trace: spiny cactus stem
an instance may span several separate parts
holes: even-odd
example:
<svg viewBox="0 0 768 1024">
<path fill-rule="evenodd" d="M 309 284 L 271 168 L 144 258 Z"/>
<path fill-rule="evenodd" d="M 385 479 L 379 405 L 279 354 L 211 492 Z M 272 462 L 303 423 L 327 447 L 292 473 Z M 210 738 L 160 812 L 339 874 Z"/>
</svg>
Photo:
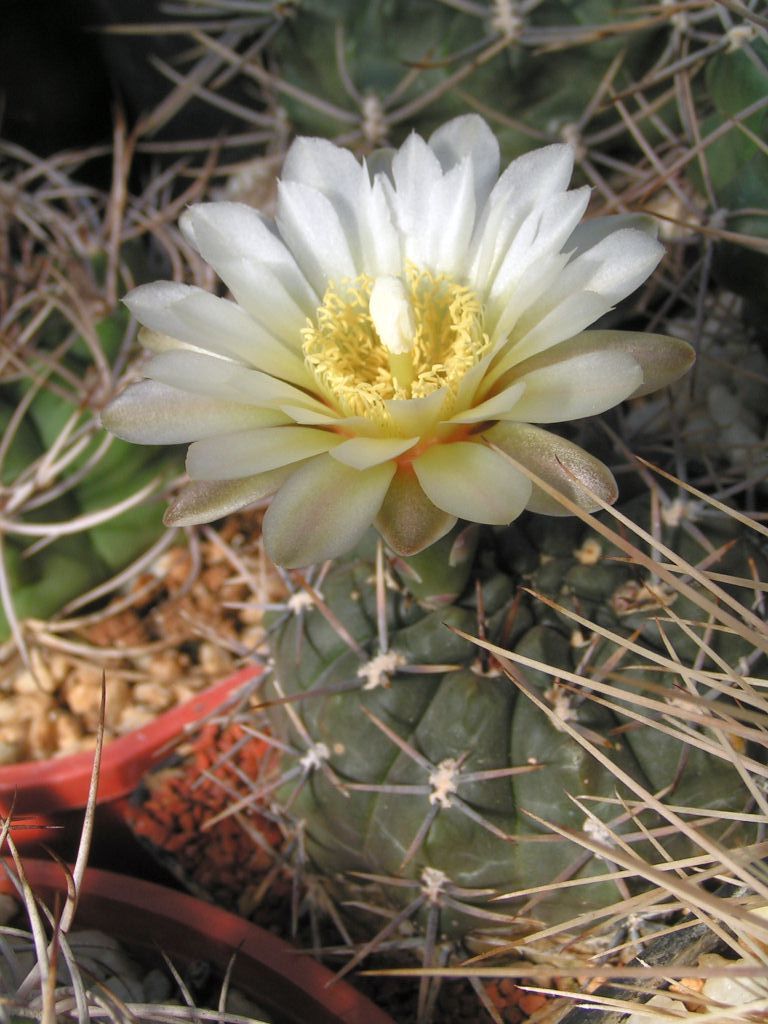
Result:
<svg viewBox="0 0 768 1024">
<path fill-rule="evenodd" d="M 296 570 L 294 576 L 300 584 L 303 589 L 311 598 L 315 606 L 349 648 L 357 654 L 361 661 L 365 661 L 367 656 L 364 650 L 348 631 L 341 620 L 328 606 L 323 600 L 319 592 L 313 587 L 302 573 Z"/>
<path fill-rule="evenodd" d="M 430 827 L 440 810 L 454 807 L 467 817 L 498 838 L 506 841 L 525 842 L 530 837 L 512 837 L 476 811 L 457 795 L 457 791 L 461 782 L 477 781 L 473 773 L 467 773 L 461 778 L 461 766 L 470 753 L 464 753 L 460 758 L 435 765 L 406 740 L 401 737 L 369 709 L 362 707 L 363 712 L 376 726 L 414 762 L 426 772 L 428 779 L 427 786 L 400 787 L 361 785 L 355 787 L 394 793 L 399 792 L 409 795 L 416 793 L 428 794 L 430 806 L 424 819 L 408 849 L 400 867 L 406 866 L 413 858 L 425 840 Z M 522 774 L 534 770 L 539 766 L 521 765 Z M 506 769 L 506 775 L 520 774 L 520 770 L 516 768 Z"/>
<path fill-rule="evenodd" d="M 701 909 L 705 913 L 712 911 L 713 907 L 717 903 L 717 917 L 732 927 L 743 929 L 754 939 L 763 943 L 768 939 L 768 924 L 757 916 L 749 919 L 738 914 L 736 910 L 721 905 L 726 902 L 713 897 L 698 885 L 653 865 L 646 863 L 640 864 L 632 852 L 621 849 L 619 845 L 608 846 L 589 835 L 586 831 L 579 833 L 568 827 L 537 819 L 540 824 L 552 829 L 557 834 L 577 842 L 601 859 L 609 863 L 613 861 L 634 873 L 641 866 L 645 877 L 680 899 L 683 905 Z M 755 879 L 751 878 L 749 885 L 755 887 Z"/>
<path fill-rule="evenodd" d="M 704 589 L 703 593 L 665 569 L 658 561 L 641 550 L 621 533 L 613 529 L 600 519 L 591 517 L 572 501 L 547 482 L 497 447 L 490 445 L 496 451 L 549 495 L 560 502 L 570 512 L 588 523 L 605 538 L 650 572 L 656 572 L 663 582 L 693 602 L 716 622 L 732 629 L 768 655 L 768 640 L 765 635 L 765 623 L 729 593 L 702 575 L 700 571 L 653 537 L 623 513 L 607 504 L 596 494 L 589 492 L 595 503 L 624 529 L 628 535 L 633 534 L 682 570 Z M 717 601 L 710 599 L 706 594 L 711 594 Z M 733 610 L 732 615 L 723 605 Z"/>
<path fill-rule="evenodd" d="M 636 643 L 636 636 L 625 638 L 589 620 L 540 592 L 524 588 L 537 600 L 581 626 L 610 641 L 616 649 L 589 678 L 584 678 L 577 672 L 561 672 L 560 684 L 566 678 L 578 692 L 597 700 L 592 691 L 610 695 L 616 694 L 613 688 L 601 680 L 618 665 L 620 659 L 630 652 L 649 659 L 662 669 L 681 674 L 687 679 L 690 673 L 682 673 L 681 667 L 673 656 L 668 657 L 649 650 Z M 760 742 L 761 733 L 746 730 L 732 714 L 732 708 L 723 704 L 715 704 L 711 698 L 703 699 L 692 691 L 689 696 L 683 691 L 675 691 L 673 703 L 668 686 L 645 681 L 644 691 L 662 696 L 662 701 L 639 695 L 635 697 L 635 702 L 664 714 L 675 714 L 675 704 L 683 706 L 676 716 L 705 728 L 716 728 L 717 722 L 712 716 L 713 711 L 723 716 L 728 728 L 743 739 Z M 702 680 L 709 688 L 761 709 L 761 701 L 754 691 L 745 694 L 720 685 L 711 675 L 702 675 Z M 679 618 L 671 607 L 660 605 L 668 616 L 688 636 L 700 643 L 688 624 Z M 762 722 L 759 714 L 747 713 L 742 710 L 738 716 L 745 721 Z M 721 663 L 720 667 L 727 676 L 733 678 L 733 670 Z M 721 661 L 705 642 L 702 648 L 717 660 Z M 497 645 L 488 645 L 489 650 L 499 652 Z M 528 668 L 541 667 L 528 661 Z M 478 638 L 476 642 L 486 644 Z"/>
<path fill-rule="evenodd" d="M 741 864 L 720 844 L 713 841 L 703 832 L 698 832 L 689 825 L 682 816 L 669 806 L 661 807 L 658 798 L 649 792 L 618 765 L 613 763 L 604 753 L 565 721 L 562 721 L 562 728 L 597 761 L 614 774 L 618 782 L 625 786 L 650 807 L 659 811 L 668 822 L 690 838 L 697 846 L 710 854 L 713 858 L 722 860 L 740 881 L 746 884 L 755 884 L 747 868 Z M 530 684 L 522 678 L 519 672 L 511 672 L 509 677 L 542 712 L 551 714 L 545 702 L 540 699 Z M 768 899 L 768 887 L 761 885 L 761 891 Z M 647 868 L 647 877 L 652 880 L 651 869 Z M 757 769 L 761 770 L 760 764 L 755 763 Z M 591 848 L 585 841 L 582 845 Z M 645 865 L 642 873 L 646 875 Z"/>
<path fill-rule="evenodd" d="M 376 610 L 379 651 L 382 655 L 387 654 L 389 647 L 386 598 L 386 584 L 384 572 L 384 558 L 383 543 L 379 539 L 376 550 Z"/>
<path fill-rule="evenodd" d="M 293 790 L 285 806 L 290 807 L 295 801 L 313 773 L 320 770 L 337 790 L 346 796 L 348 790 L 328 763 L 330 752 L 326 744 L 316 744 L 311 738 L 304 724 L 289 701 L 284 700 L 285 695 L 278 680 L 274 679 L 273 684 L 278 695 L 282 699 L 281 703 L 293 726 L 299 734 L 304 744 L 304 752 L 299 754 L 298 762 L 278 779 L 263 788 L 263 793 L 276 790 L 282 783 L 287 783 L 297 776 L 300 776 L 298 784 Z"/>
<path fill-rule="evenodd" d="M 715 731 L 722 726 L 731 735 L 749 741 L 764 743 L 764 732 L 744 725 L 731 714 L 728 705 L 715 706 L 712 701 L 676 689 L 672 700 L 669 688 L 647 681 L 642 684 L 645 690 L 661 694 L 666 699 L 658 700 L 639 693 L 633 695 L 632 703 L 650 710 L 650 715 L 644 715 L 628 706 L 625 699 L 617 703 L 615 688 L 595 678 L 583 678 L 570 671 L 554 667 L 511 651 L 504 652 L 494 644 L 487 647 L 495 653 L 509 678 L 529 695 L 538 708 L 545 712 L 557 731 L 579 736 L 590 751 L 613 746 L 602 736 L 598 736 L 581 726 L 562 704 L 536 697 L 520 668 L 543 672 L 571 684 L 579 692 L 587 692 L 590 700 L 642 725 L 648 726 L 721 759 L 730 760 L 734 754 L 725 755 L 721 746 L 696 729 Z M 762 778 L 766 775 L 766 767 L 758 760 L 740 752 L 739 763 Z M 645 650 L 648 659 L 674 673 L 679 667 L 677 663 Z M 603 634 L 613 642 L 625 645 L 642 655 L 644 649 L 607 631 Z M 760 713 L 740 709 L 739 719 L 760 722 Z M 654 714 L 679 720 L 676 730 L 656 718 Z M 564 613 L 578 621 L 582 618 L 563 609 Z M 457 634 L 469 638 L 468 634 L 456 630 Z M 711 683 L 709 676 L 704 681 Z"/>
<path fill-rule="evenodd" d="M 407 920 L 426 910 L 427 918 L 424 927 L 424 936 L 420 943 L 422 968 L 427 969 L 443 965 L 435 959 L 441 912 L 446 906 L 479 918 L 485 923 L 511 925 L 512 919 L 507 915 L 496 913 L 465 903 L 464 899 L 478 899 L 491 894 L 492 890 L 469 890 L 454 886 L 443 872 L 433 868 L 426 868 L 418 880 L 406 880 L 355 872 L 351 874 L 379 885 L 388 885 L 397 888 L 419 888 L 418 895 L 394 916 L 390 912 L 359 900 L 349 901 L 348 906 L 357 908 L 366 912 L 382 914 L 390 919 L 368 942 L 361 946 L 339 972 L 339 976 L 347 974 L 371 953 L 382 948 L 388 938 L 396 933 Z M 423 991 L 422 1007 L 419 1021 L 428 1019 L 425 1015 L 428 1011 L 428 989 L 425 984 Z M 439 988 L 440 979 L 426 977 L 421 980 Z M 446 947 L 445 956 L 450 952 Z"/>
<path fill-rule="evenodd" d="M 403 655 L 393 650 L 386 652 L 381 652 L 373 657 L 359 668 L 357 672 L 357 677 L 364 680 L 363 690 L 370 690 L 389 685 L 391 675 L 406 668 L 406 661 Z"/>
<path fill-rule="evenodd" d="M 352 970 L 391 936 L 396 934 L 401 925 L 419 912 L 425 902 L 425 896 L 421 893 L 392 917 L 387 913 L 390 918 L 386 925 L 367 942 L 357 950 L 351 958 L 336 974 L 336 979 L 341 979 Z M 348 901 L 347 906 L 368 911 L 372 909 L 370 905 L 362 904 L 357 901 Z"/>
<path fill-rule="evenodd" d="M 241 56 L 220 41 L 203 32 L 195 31 L 190 33 L 191 38 L 204 47 L 219 55 L 231 67 L 271 90 L 276 90 L 294 98 L 320 113 L 345 123 L 355 123 L 356 115 L 293 84 L 269 72 L 255 62 L 243 63 Z"/>
<path fill-rule="evenodd" d="M 412 117 L 471 75 L 475 71 L 491 60 L 508 47 L 508 41 L 502 37 L 493 42 L 471 61 L 458 68 L 455 72 L 421 95 L 391 112 L 389 116 L 390 125 L 397 125 Z"/>
<path fill-rule="evenodd" d="M 754 515 L 745 515 L 737 509 L 732 508 L 712 496 L 705 493 L 691 484 L 674 476 L 660 467 L 638 455 L 634 455 L 636 460 L 649 470 L 661 476 L 698 499 L 704 505 L 708 505 L 724 515 L 732 517 L 738 522 L 768 538 L 768 527 L 764 526 Z"/>
</svg>

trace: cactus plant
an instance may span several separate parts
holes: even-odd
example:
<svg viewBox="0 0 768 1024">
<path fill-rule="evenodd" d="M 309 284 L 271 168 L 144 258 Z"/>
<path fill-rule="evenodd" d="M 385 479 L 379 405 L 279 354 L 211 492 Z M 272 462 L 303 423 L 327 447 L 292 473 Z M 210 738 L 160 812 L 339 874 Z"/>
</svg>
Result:
<svg viewBox="0 0 768 1024">
<path fill-rule="evenodd" d="M 751 788 L 742 786 L 743 765 L 709 737 L 732 729 L 727 699 L 705 715 L 700 688 L 718 667 L 751 659 L 764 643 L 751 611 L 721 587 L 713 597 L 674 577 L 659 556 L 637 556 L 648 577 L 614 560 L 628 549 L 617 532 L 562 524 L 558 516 L 609 507 L 617 492 L 604 466 L 576 444 L 535 425 L 605 410 L 620 397 L 639 397 L 678 377 L 690 361 L 686 344 L 671 338 L 609 330 L 572 334 L 646 276 L 658 257 L 656 243 L 623 219 L 585 226 L 585 238 L 569 229 L 547 301 L 528 303 L 531 265 L 540 276 L 563 242 L 547 234 L 547 213 L 562 197 L 526 191 L 528 178 L 558 174 L 564 147 L 551 147 L 514 162 L 492 191 L 482 178 L 494 149 L 486 124 L 474 115 L 454 119 L 425 142 L 413 135 L 391 159 L 391 169 L 367 175 L 348 154 L 318 140 L 299 140 L 289 153 L 277 210 L 280 240 L 247 208 L 228 203 L 193 208 L 185 217 L 184 232 L 233 288 L 235 303 L 168 281 L 138 288 L 127 301 L 145 327 L 141 340 L 155 355 L 140 381 L 105 410 L 104 423 L 128 440 L 189 439 L 190 486 L 170 510 L 170 522 L 198 523 L 276 491 L 264 521 L 266 549 L 293 568 L 345 553 L 374 519 L 391 556 L 360 548 L 311 584 L 310 603 L 290 600 L 274 635 L 274 727 L 285 755 L 283 776 L 270 787 L 302 833 L 304 853 L 332 895 L 386 918 L 386 924 L 358 950 L 346 969 L 412 917 L 423 930 L 428 961 L 438 940 L 468 940 L 479 923 L 518 932 L 587 918 L 643 896 L 637 884 L 658 857 L 676 864 L 750 841 Z M 719 526 L 672 515 L 655 491 L 667 532 L 657 530 L 658 508 L 628 507 L 617 515 L 651 545 L 707 587 L 694 565 L 704 560 L 736 588 L 764 570 L 758 552 L 729 562 Z M 444 209 L 437 228 L 417 202 L 422 173 L 432 173 L 435 206 L 449 181 L 461 192 L 461 173 L 474 184 Z M 540 520 L 475 538 L 478 526 L 454 527 L 457 517 L 500 527 L 520 517 L 523 505 Z M 388 204 L 366 214 L 346 206 L 349 194 L 375 198 L 377 186 Z M 463 212 L 470 225 L 444 239 L 447 210 Z M 282 281 L 286 297 L 263 304 L 265 279 Z M 661 609 L 674 625 L 673 655 L 665 653 L 671 627 L 656 625 Z M 518 274 L 512 291 L 503 270 L 514 255 Z M 490 906 L 488 896 L 514 900 L 507 912 Z M 478 657 L 473 632 L 499 663 Z M 635 869 L 614 878 L 611 860 Z M 736 716 L 736 734 L 754 736 Z M 630 651 L 642 660 L 621 668 Z M 521 582 L 538 600 L 519 596 Z M 539 232 L 525 236 L 531 216 Z"/>
<path fill-rule="evenodd" d="M 95 416 L 82 409 L 82 397 L 64 390 L 64 381 L 89 374 L 88 359 L 60 356 L 57 368 L 47 373 L 44 361 L 28 360 L 23 375 L 0 386 L 0 420 L 7 442 L 3 484 L 12 518 L 5 553 L 5 569 L 9 586 L 10 614 L 19 619 L 49 617 L 71 599 L 86 592 L 120 570 L 151 546 L 161 536 L 162 516 L 159 502 L 146 503 L 151 492 L 172 476 L 178 463 L 173 453 L 155 450 L 136 455 L 136 449 L 121 443 L 104 448 Z M 106 354 L 108 335 L 118 340 L 127 326 L 127 317 L 121 311 L 96 326 Z M 66 344 L 64 324 L 46 333 L 46 349 Z M 8 614 L 0 609 L 0 641 L 9 637 Z M 24 411 L 24 417 L 14 416 L 14 410 Z M 46 463 L 56 465 L 47 471 Z"/>
<path fill-rule="evenodd" d="M 275 728 L 292 751 L 284 756 L 286 779 L 277 795 L 302 826 L 307 856 L 337 892 L 355 892 L 355 875 L 370 878 L 384 903 L 406 905 L 421 891 L 425 909 L 438 907 L 437 933 L 461 935 L 478 926 L 502 923 L 502 910 L 511 914 L 508 926 L 520 929 L 528 918 L 553 923 L 610 905 L 626 894 L 625 883 L 613 879 L 561 888 L 555 882 L 606 875 L 605 864 L 565 838 L 552 835 L 551 826 L 613 837 L 639 858 L 649 857 L 655 828 L 667 857 L 688 856 L 696 845 L 678 833 L 668 837 L 668 821 L 658 812 L 621 813 L 643 789 L 669 805 L 711 810 L 744 811 L 748 800 L 734 766 L 719 752 L 687 742 L 681 730 L 657 727 L 676 691 L 675 670 L 653 671 L 653 660 L 665 660 L 656 618 L 660 606 L 611 544 L 578 521 L 526 520 L 502 535 L 482 538 L 471 575 L 475 585 L 448 607 L 415 600 L 408 589 L 409 565 L 396 562 L 376 578 L 374 540 L 328 571 L 315 604 L 297 614 L 288 608 L 273 622 Z M 497 661 L 483 661 L 468 637 L 480 633 L 499 652 L 507 649 L 526 666 L 516 686 Z M 712 641 L 712 656 L 735 664 L 749 649 L 744 641 L 724 633 Z M 622 671 L 616 658 L 634 630 L 643 635 L 645 663 Z M 537 897 L 491 907 L 487 895 L 545 886 Z M 664 530 L 663 541 L 686 551 L 691 562 L 697 545 L 678 528 Z M 693 660 L 697 642 L 682 632 L 674 637 L 677 655 Z M 674 614 L 690 621 L 698 612 L 690 598 L 675 594 Z M 648 686 L 655 710 L 635 721 L 636 699 Z M 719 565 L 725 571 L 747 572 L 747 559 L 742 554 Z M 571 736 L 565 725 L 591 740 L 607 763 Z M 727 843 L 745 843 L 750 829 L 731 829 Z M 706 539 L 716 548 L 726 537 L 716 525 Z M 715 839 L 727 829 L 722 821 L 701 833 Z M 591 636 L 573 620 L 576 615 L 596 625 Z M 544 598 L 520 600 L 519 584 Z"/>
<path fill-rule="evenodd" d="M 655 211 L 674 251 L 639 305 L 608 310 L 599 327 L 664 330 L 687 339 L 704 354 L 688 388 L 638 401 L 606 424 L 614 466 L 635 445 L 684 479 L 626 504 L 637 484 L 622 478 L 624 502 L 617 528 L 522 519 L 506 532 L 450 533 L 444 517 L 428 537 L 438 541 L 425 552 L 393 522 L 392 507 L 414 497 L 401 474 L 378 524 L 390 546 L 379 556 L 372 536 L 334 566 L 304 575 L 274 623 L 272 721 L 284 759 L 282 778 L 265 792 L 284 808 L 307 864 L 333 899 L 354 903 L 366 925 L 352 963 L 386 940 L 408 946 L 407 917 L 417 920 L 426 962 L 434 964 L 440 936 L 475 942 L 474 928 L 496 927 L 513 937 L 547 926 L 586 925 L 643 906 L 643 879 L 666 859 L 685 872 L 698 857 L 724 857 L 753 838 L 752 805 L 765 812 L 762 718 L 751 732 L 738 702 L 756 707 L 749 677 L 765 644 L 747 580 L 764 577 L 759 548 L 725 554 L 735 537 L 717 507 L 686 491 L 689 480 L 746 503 L 760 480 L 765 431 L 765 371 L 748 320 L 763 302 L 765 174 L 762 21 L 753 4 L 721 5 L 513 3 L 464 0 L 320 4 L 309 1 L 252 13 L 273 18 L 250 61 L 240 24 L 201 24 L 216 8 L 187 3 L 188 28 L 208 59 L 223 74 L 245 76 L 274 124 L 273 149 L 280 149 L 290 127 L 334 138 L 362 154 L 402 141 L 412 127 L 427 134 L 448 116 L 478 109 L 497 131 L 505 158 L 562 138 L 573 144 L 578 174 L 594 187 L 593 212 Z M 216 475 L 232 453 L 199 441 L 189 467 L 201 477 L 173 509 L 172 521 L 192 523 L 280 489 L 267 521 L 302 537 L 315 531 L 309 488 L 291 486 L 289 463 L 222 487 Z M 241 270 L 257 254 L 237 231 L 239 266 L 203 211 L 188 215 L 187 236 L 214 262 L 236 298 L 257 319 L 271 315 L 251 297 Z M 178 289 L 139 295 L 135 311 L 152 331 L 205 347 L 182 308 L 190 295 Z M 367 507 L 350 539 L 330 523 L 325 547 L 272 545 L 277 559 L 296 565 L 347 549 L 376 512 Z M 146 385 L 106 417 L 118 432 L 145 442 L 151 432 L 130 423 L 142 406 L 160 420 L 163 392 Z M 558 509 L 542 462 L 531 465 L 510 445 L 513 468 L 534 475 L 539 512 Z M 152 370 L 165 388 L 196 377 L 190 359 L 160 356 Z M 351 483 L 324 453 L 324 508 L 343 514 L 336 490 Z M 593 478 L 567 510 L 580 514 L 610 499 L 605 477 Z M 648 528 L 642 558 L 626 537 Z M 408 334 L 407 300 L 398 305 L 401 336 Z M 362 288 L 375 325 L 373 280 Z M 561 432 L 583 443 L 585 429 L 568 425 Z M 350 216 L 340 199 L 336 210 L 346 231 Z M 451 517 L 447 495 L 429 495 Z M 733 274 L 734 254 L 752 269 Z M 501 891 L 511 902 L 489 903 Z M 732 290 L 714 288 L 712 274 Z"/>
<path fill-rule="evenodd" d="M 117 222 L 115 209 L 108 225 L 106 195 L 77 181 L 80 158 L 75 153 L 54 169 L 18 147 L 0 145 L 0 157 L 9 185 L 0 196 L 0 214 L 5 228 L 0 259 L 2 266 L 3 348 L 0 357 L 0 500 L 2 504 L 0 638 L 25 651 L 28 643 L 22 623 L 27 619 L 47 620 L 71 600 L 79 599 L 118 573 L 163 538 L 161 508 L 157 495 L 180 470 L 179 455 L 171 449 L 141 450 L 103 437 L 97 415 L 123 370 L 134 332 L 129 317 L 117 299 L 128 283 L 150 273 L 151 258 L 144 243 Z M 142 208 L 147 215 L 153 202 L 151 193 L 129 203 L 128 221 Z"/>
</svg>

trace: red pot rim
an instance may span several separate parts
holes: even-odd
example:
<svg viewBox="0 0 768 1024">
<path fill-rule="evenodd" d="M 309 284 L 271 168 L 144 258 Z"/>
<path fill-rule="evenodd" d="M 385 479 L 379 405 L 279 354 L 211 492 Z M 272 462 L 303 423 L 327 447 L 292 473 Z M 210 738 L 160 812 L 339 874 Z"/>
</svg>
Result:
<svg viewBox="0 0 768 1024">
<path fill-rule="evenodd" d="M 208 961 L 224 973 L 234 952 L 236 956 L 231 975 L 231 982 L 267 1009 L 273 1009 L 293 1024 L 395 1024 L 391 1017 L 344 980 L 335 981 L 332 972 L 307 954 L 303 954 L 280 938 L 236 915 L 177 890 L 91 867 L 84 874 L 76 920 L 78 926 L 98 927 L 130 945 L 154 951 L 160 947 L 172 958 Z M 24 859 L 24 873 L 36 894 L 45 897 L 65 891 L 66 880 L 61 866 L 51 861 Z M 10 878 L 0 871 L 0 892 L 16 892 Z"/>
<path fill-rule="evenodd" d="M 156 764 L 167 752 L 166 748 L 184 733 L 186 727 L 237 698 L 237 690 L 261 672 L 261 666 L 249 666 L 211 686 L 193 698 L 160 715 L 146 726 L 109 741 L 104 747 L 101 765 L 97 802 L 101 804 L 125 797 L 135 789 L 144 774 Z M 0 814 L 43 816 L 60 811 L 82 809 L 86 806 L 93 763 L 93 754 L 89 751 L 50 759 L 0 766 Z"/>
</svg>

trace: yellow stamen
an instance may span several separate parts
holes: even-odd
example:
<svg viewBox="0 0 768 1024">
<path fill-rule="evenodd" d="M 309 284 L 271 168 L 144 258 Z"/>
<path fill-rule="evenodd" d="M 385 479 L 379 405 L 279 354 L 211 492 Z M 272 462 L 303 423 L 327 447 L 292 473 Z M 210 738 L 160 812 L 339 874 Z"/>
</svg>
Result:
<svg viewBox="0 0 768 1024">
<path fill-rule="evenodd" d="M 422 398 L 444 387 L 447 401 L 442 414 L 447 416 L 463 376 L 485 354 L 490 342 L 483 330 L 482 303 L 472 291 L 447 277 L 408 265 L 404 279 L 383 276 L 375 280 L 366 275 L 329 285 L 315 316 L 302 333 L 305 360 L 330 403 L 345 415 L 364 416 L 386 430 L 390 419 L 384 402 L 393 399 Z"/>
</svg>

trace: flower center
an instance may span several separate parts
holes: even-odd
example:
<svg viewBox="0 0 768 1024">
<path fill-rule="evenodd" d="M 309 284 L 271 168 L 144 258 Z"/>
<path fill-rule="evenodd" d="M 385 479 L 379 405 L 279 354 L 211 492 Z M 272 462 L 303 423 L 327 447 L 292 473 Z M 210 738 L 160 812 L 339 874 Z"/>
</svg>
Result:
<svg viewBox="0 0 768 1024">
<path fill-rule="evenodd" d="M 313 321 L 302 332 L 304 358 L 326 396 L 346 416 L 365 416 L 384 426 L 390 420 L 385 404 L 386 400 L 421 398 L 443 387 L 454 397 L 465 374 L 487 351 L 490 341 L 483 329 L 483 309 L 477 296 L 468 288 L 440 275 L 408 265 L 404 279 L 386 276 L 374 279 L 366 275 L 329 284 Z"/>
</svg>

